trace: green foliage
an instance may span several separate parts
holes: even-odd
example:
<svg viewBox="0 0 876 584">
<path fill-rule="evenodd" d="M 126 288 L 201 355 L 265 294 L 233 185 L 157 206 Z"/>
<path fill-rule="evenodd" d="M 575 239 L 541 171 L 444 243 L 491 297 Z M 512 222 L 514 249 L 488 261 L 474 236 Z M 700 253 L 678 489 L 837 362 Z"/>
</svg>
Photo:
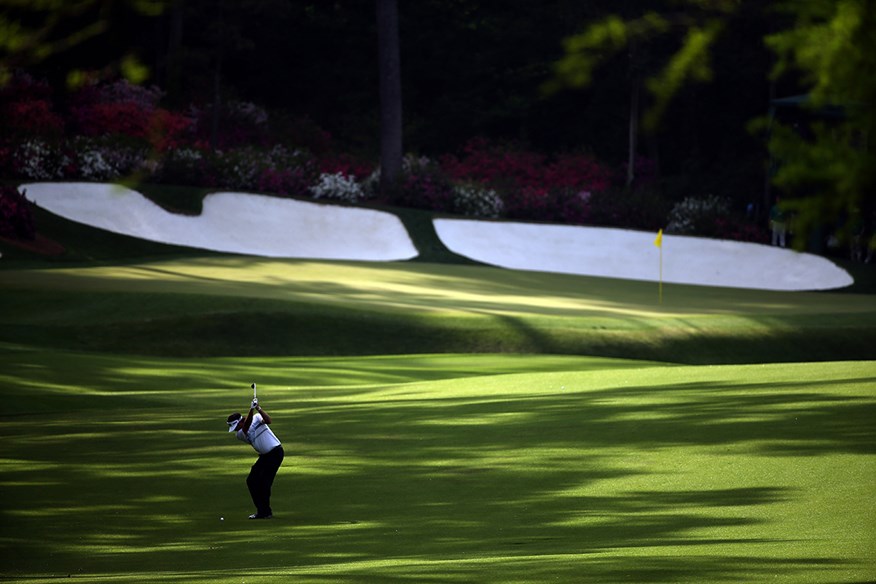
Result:
<svg viewBox="0 0 876 584">
<path fill-rule="evenodd" d="M 615 15 L 611 15 L 598 22 L 591 25 L 581 33 L 564 39 L 564 56 L 554 64 L 554 76 L 545 82 L 542 88 L 546 93 L 553 93 L 565 87 L 582 87 L 591 84 L 594 71 L 608 56 L 624 49 L 632 41 L 641 42 L 663 34 L 670 28 L 670 22 L 656 12 L 648 12 L 639 19 L 627 21 Z"/>
<path fill-rule="evenodd" d="M 827 219 L 839 224 L 844 217 L 862 214 L 865 221 L 872 221 L 876 188 L 876 151 L 869 142 L 876 134 L 876 43 L 876 16 L 871 3 L 865 0 L 819 0 L 806 2 L 788 2 L 781 6 L 796 17 L 795 27 L 768 36 L 766 42 L 780 57 L 773 74 L 777 76 L 791 72 L 797 72 L 810 88 L 805 108 L 811 110 L 814 121 L 801 131 L 779 126 L 772 128 L 770 150 L 780 163 L 774 178 L 774 183 L 791 196 L 784 203 L 796 213 L 796 228 L 803 233 L 817 230 Z M 819 110 L 831 106 L 841 108 L 841 116 L 826 122 L 819 118 Z M 847 240 L 849 234 L 841 230 L 838 234 Z"/>
<path fill-rule="evenodd" d="M 655 98 L 655 105 L 645 114 L 645 126 L 653 129 L 659 122 L 664 112 L 673 98 L 685 84 L 692 82 L 706 82 L 712 80 L 713 72 L 709 62 L 709 50 L 723 27 L 719 21 L 709 21 L 703 26 L 692 26 L 687 31 L 681 47 L 670 59 L 663 71 L 646 81 L 646 86 Z"/>
<path fill-rule="evenodd" d="M 808 105 L 816 119 L 821 108 L 841 106 L 843 115 L 829 124 L 818 122 L 798 133 L 782 127 L 771 127 L 770 152 L 781 164 L 772 180 L 791 196 L 784 201 L 796 213 L 795 230 L 804 237 L 795 238 L 795 245 L 804 245 L 808 234 L 828 224 L 832 227 L 853 215 L 862 214 L 865 220 L 875 223 L 873 194 L 876 190 L 876 150 L 868 144 L 876 133 L 876 40 L 876 12 L 868 0 L 791 0 L 763 8 L 770 16 L 775 9 L 789 16 L 787 27 L 765 37 L 765 44 L 777 55 L 773 78 L 795 75 L 808 91 Z M 742 3 L 686 0 L 693 10 L 692 15 L 671 18 L 650 16 L 624 21 L 612 15 L 566 41 L 566 55 L 557 63 L 552 88 L 564 84 L 575 86 L 590 83 L 594 67 L 609 53 L 619 51 L 626 44 L 646 42 L 659 33 L 684 32 L 680 47 L 669 59 L 661 71 L 645 82 L 655 101 L 646 114 L 646 124 L 653 128 L 684 84 L 710 80 L 715 73 L 709 63 L 711 51 L 731 20 L 744 14 Z M 762 122 L 751 127 L 763 130 L 768 124 Z"/>
<path fill-rule="evenodd" d="M 589 28 L 583 33 L 564 40 L 565 56 L 554 65 L 556 76 L 547 82 L 544 89 L 549 92 L 555 91 L 561 88 L 563 83 L 576 87 L 588 85 L 592 79 L 593 71 L 600 62 L 595 53 L 600 52 L 615 52 L 621 50 L 626 44 L 628 40 L 628 28 L 627 23 L 617 16 L 610 16 L 599 23 Z"/>
<path fill-rule="evenodd" d="M 119 5 L 137 14 L 154 17 L 160 15 L 170 0 L 124 0 L 118 3 L 111 0 L 42 0 L 38 1 L 0 0 L 0 88 L 9 80 L 14 69 L 39 64 L 54 56 L 67 52 L 109 32 L 114 9 L 119 11 Z M 142 83 L 148 76 L 148 70 L 132 51 L 106 55 L 111 64 L 133 83 Z M 67 72 L 67 81 L 74 87 L 85 78 L 79 69 L 73 68 Z"/>
<path fill-rule="evenodd" d="M 553 76 L 542 88 L 550 94 L 565 86 L 580 87 L 590 84 L 595 69 L 611 55 L 633 45 L 647 44 L 661 37 L 682 31 L 681 48 L 670 57 L 661 70 L 646 80 L 645 85 L 654 98 L 654 106 L 646 113 L 645 122 L 648 127 L 654 130 L 668 105 L 684 84 L 694 81 L 710 81 L 713 73 L 709 63 L 709 51 L 722 29 L 722 21 L 714 17 L 665 16 L 650 10 L 640 18 L 628 20 L 612 15 L 588 27 L 581 33 L 564 40 L 565 55 L 555 63 Z"/>
</svg>

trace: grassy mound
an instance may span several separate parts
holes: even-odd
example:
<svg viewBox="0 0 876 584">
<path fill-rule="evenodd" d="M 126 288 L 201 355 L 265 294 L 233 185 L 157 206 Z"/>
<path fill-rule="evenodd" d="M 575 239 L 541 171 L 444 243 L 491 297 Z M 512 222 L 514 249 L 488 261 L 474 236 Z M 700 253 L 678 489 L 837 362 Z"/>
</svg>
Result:
<svg viewBox="0 0 876 584">
<path fill-rule="evenodd" d="M 476 266 L 419 263 L 381 264 L 213 257 L 96 267 L 8 270 L 0 272 L 0 299 L 8 309 L 1 315 L 0 341 L 57 348 L 153 355 L 202 356 L 239 355 L 359 355 L 458 352 L 579 354 L 690 363 L 742 363 L 876 358 L 876 310 L 870 295 L 787 293 L 665 285 L 663 305 L 658 303 L 656 284 L 557 274 L 519 272 Z"/>
</svg>

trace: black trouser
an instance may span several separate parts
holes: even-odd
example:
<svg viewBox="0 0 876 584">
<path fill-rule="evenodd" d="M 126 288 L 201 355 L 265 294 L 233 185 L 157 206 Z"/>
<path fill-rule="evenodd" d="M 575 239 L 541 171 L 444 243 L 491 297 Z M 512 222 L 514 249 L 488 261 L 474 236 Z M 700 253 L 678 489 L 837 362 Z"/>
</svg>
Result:
<svg viewBox="0 0 876 584">
<path fill-rule="evenodd" d="M 270 505 L 271 487 L 277 472 L 284 458 L 284 451 L 282 446 L 278 446 L 265 454 L 261 454 L 252 467 L 246 482 L 258 514 L 262 516 L 272 515 L 272 510 Z"/>
</svg>

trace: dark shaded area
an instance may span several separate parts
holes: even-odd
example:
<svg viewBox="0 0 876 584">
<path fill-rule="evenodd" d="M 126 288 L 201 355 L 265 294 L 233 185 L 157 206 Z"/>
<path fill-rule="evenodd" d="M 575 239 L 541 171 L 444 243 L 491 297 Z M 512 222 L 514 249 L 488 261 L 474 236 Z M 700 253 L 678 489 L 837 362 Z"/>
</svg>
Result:
<svg viewBox="0 0 876 584">
<path fill-rule="evenodd" d="M 452 316 L 430 317 L 419 310 L 387 311 L 362 306 L 279 301 L 267 299 L 142 292 L 133 293 L 33 291 L 24 296 L 14 290 L 2 294 L 10 317 L 16 312 L 38 310 L 43 316 L 20 323 L 8 317 L 0 333 L 0 340 L 8 343 L 97 352 L 188 357 L 296 355 L 302 356 L 437 353 L 529 353 L 602 356 L 693 364 L 753 363 L 876 359 L 876 329 L 859 315 L 826 314 L 822 315 L 762 316 L 759 320 L 771 323 L 770 330 L 754 334 L 747 328 L 728 327 L 708 329 L 673 318 L 663 326 L 630 326 L 637 318 L 627 315 L 605 316 L 542 316 L 530 318 L 485 314 L 481 317 Z M 318 283 L 314 291 L 339 299 L 353 293 L 341 286 Z"/>
<path fill-rule="evenodd" d="M 523 142 L 542 152 L 588 151 L 620 169 L 626 160 L 630 95 L 634 70 L 645 77 L 656 73 L 677 49 L 685 27 L 641 47 L 635 64 L 626 50 L 605 59 L 589 88 L 545 95 L 540 88 L 553 75 L 552 66 L 563 54 L 563 40 L 612 13 L 635 19 L 650 10 L 672 15 L 680 9 L 673 1 L 551 0 L 539 3 L 526 0 L 424 0 L 402 3 L 399 9 L 405 151 L 435 156 L 456 151 L 475 136 Z M 217 5 L 211 0 L 191 0 L 171 3 L 160 17 L 146 17 L 120 7 L 109 17 L 110 32 L 49 60 L 39 67 L 61 86 L 69 68 L 99 69 L 111 58 L 131 52 L 152 69 L 152 81 L 168 91 L 168 105 L 208 107 L 218 99 L 257 102 L 278 112 L 273 120 L 307 119 L 328 130 L 338 148 L 378 159 L 378 66 L 374 3 L 345 1 L 319 3 L 296 0 L 244 0 Z M 713 81 L 681 87 L 659 130 L 641 136 L 640 154 L 658 163 L 670 198 L 716 194 L 732 198 L 742 213 L 747 203 L 759 200 L 763 190 L 765 153 L 761 139 L 745 130 L 747 121 L 766 114 L 770 97 L 799 92 L 793 80 L 782 79 L 771 86 L 767 78 L 772 62 L 762 37 L 785 24 L 774 11 L 754 4 L 738 8 L 712 53 Z M 689 8 L 693 21 L 710 12 L 707 6 L 702 12 Z"/>
</svg>

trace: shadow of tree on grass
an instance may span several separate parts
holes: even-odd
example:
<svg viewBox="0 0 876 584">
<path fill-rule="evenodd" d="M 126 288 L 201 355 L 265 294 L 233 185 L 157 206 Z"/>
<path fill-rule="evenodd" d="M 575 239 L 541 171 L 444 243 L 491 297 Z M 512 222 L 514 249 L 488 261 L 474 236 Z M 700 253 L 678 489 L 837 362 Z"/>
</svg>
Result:
<svg viewBox="0 0 876 584">
<path fill-rule="evenodd" d="M 7 502 L 2 540 L 8 556 L 3 575 L 81 574 L 107 581 L 132 573 L 155 579 L 203 581 L 243 566 L 263 566 L 262 577 L 297 575 L 297 580 L 464 581 L 547 580 L 681 582 L 762 580 L 776 573 L 841 580 L 837 573 L 871 574 L 874 566 L 843 558 L 840 550 L 778 524 L 776 510 L 816 496 L 787 476 L 706 477 L 716 469 L 696 467 L 716 457 L 744 467 L 750 460 L 768 459 L 778 465 L 808 464 L 806 457 L 871 456 L 876 450 L 875 399 L 844 390 L 873 379 L 848 378 L 806 383 L 722 381 L 720 374 L 657 388 L 644 384 L 648 371 L 629 370 L 630 386 L 592 388 L 570 373 L 568 390 L 526 391 L 527 378 L 507 377 L 508 391 L 488 394 L 446 382 L 447 396 L 416 390 L 386 392 L 386 386 L 351 388 L 305 399 L 278 396 L 272 415 L 289 454 L 275 485 L 275 520 L 248 523 L 249 502 L 243 480 L 255 455 L 196 412 L 211 411 L 216 393 L 182 395 L 144 388 L 115 396 L 105 412 L 50 410 L 39 424 L 5 426 L 0 437 L 10 448 L 6 463 L 16 469 L 2 480 Z M 34 388 L 34 399 L 55 400 L 50 388 Z"/>
</svg>

